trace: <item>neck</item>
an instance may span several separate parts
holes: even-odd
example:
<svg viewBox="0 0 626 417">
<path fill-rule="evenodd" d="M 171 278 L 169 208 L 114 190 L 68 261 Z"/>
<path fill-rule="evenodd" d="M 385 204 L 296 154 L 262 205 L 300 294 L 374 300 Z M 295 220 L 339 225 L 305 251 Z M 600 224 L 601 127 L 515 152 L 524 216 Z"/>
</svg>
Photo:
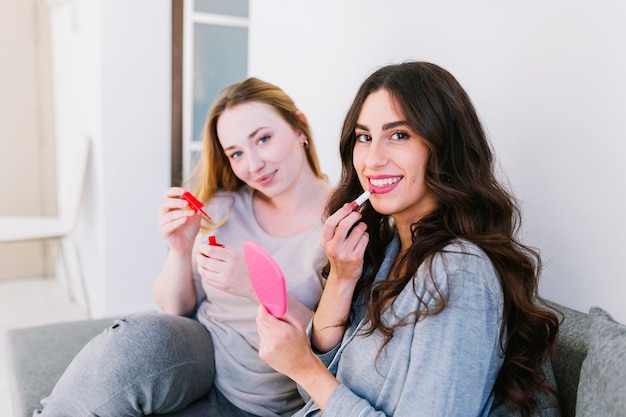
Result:
<svg viewBox="0 0 626 417">
<path fill-rule="evenodd" d="M 254 214 L 259 225 L 269 234 L 276 237 L 290 237 L 298 234 L 316 225 L 320 224 L 325 203 L 331 189 L 328 183 L 316 177 L 314 181 L 309 181 L 303 184 L 296 184 L 293 190 L 275 198 L 268 198 L 256 192 L 253 200 Z"/>
<path fill-rule="evenodd" d="M 290 210 L 294 211 L 308 207 L 318 207 L 324 204 L 331 190 L 330 184 L 326 181 L 315 176 L 311 171 L 307 173 L 303 173 L 288 191 L 277 196 L 273 197 L 268 197 L 258 192 L 254 192 L 256 197 L 269 207 L 283 211 Z"/>
</svg>

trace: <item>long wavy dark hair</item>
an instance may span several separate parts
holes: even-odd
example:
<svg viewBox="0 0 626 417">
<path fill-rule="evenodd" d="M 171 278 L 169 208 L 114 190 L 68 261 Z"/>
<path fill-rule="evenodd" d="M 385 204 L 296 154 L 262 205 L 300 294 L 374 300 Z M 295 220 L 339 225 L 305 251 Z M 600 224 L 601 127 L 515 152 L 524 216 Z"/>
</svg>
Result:
<svg viewBox="0 0 626 417">
<path fill-rule="evenodd" d="M 559 322 L 555 312 L 538 296 L 538 281 L 542 263 L 538 251 L 521 243 L 516 237 L 521 223 L 521 215 L 514 198 L 500 183 L 496 177 L 492 150 L 472 102 L 460 84 L 449 72 L 434 64 L 425 62 L 407 62 L 381 68 L 364 80 L 345 118 L 340 141 L 342 172 L 339 184 L 328 201 L 325 214 L 330 215 L 363 192 L 352 162 L 356 139 L 355 127 L 364 102 L 368 95 L 381 89 L 388 92 L 412 129 L 424 139 L 429 151 L 426 169 L 426 186 L 437 201 L 437 209 L 412 225 L 412 245 L 405 253 L 401 253 L 395 276 L 374 285 L 373 280 L 382 262 L 386 247 L 396 234 L 390 217 L 376 212 L 368 202 L 362 209 L 362 219 L 367 225 L 370 237 L 364 260 L 364 273 L 355 289 L 354 300 L 365 296 L 370 323 L 369 333 L 381 332 L 388 344 L 396 327 L 407 324 L 407 317 L 390 325 L 382 321 L 382 312 L 414 277 L 418 268 L 456 239 L 464 239 L 477 245 L 487 254 L 496 269 L 504 295 L 503 326 L 500 332 L 500 342 L 505 358 L 494 387 L 496 399 L 508 402 L 524 416 L 529 416 L 537 406 L 536 390 L 551 390 L 541 369 L 542 365 L 553 353 Z M 436 293 L 436 307 L 414 312 L 413 320 L 418 320 L 421 316 L 437 314 L 446 307 L 446 294 Z"/>
</svg>

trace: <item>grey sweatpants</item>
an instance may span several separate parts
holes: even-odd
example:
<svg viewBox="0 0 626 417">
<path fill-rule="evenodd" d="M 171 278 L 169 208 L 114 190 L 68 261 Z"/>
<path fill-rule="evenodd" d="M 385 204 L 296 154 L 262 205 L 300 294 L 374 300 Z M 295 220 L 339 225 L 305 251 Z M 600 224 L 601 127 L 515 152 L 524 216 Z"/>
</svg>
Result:
<svg viewBox="0 0 626 417">
<path fill-rule="evenodd" d="M 54 388 L 50 396 L 42 400 L 43 409 L 34 411 L 33 417 L 109 417 L 141 416 L 155 414 L 176 417 L 216 416 L 225 417 L 249 417 L 253 415 L 240 410 L 230 403 L 213 385 L 215 370 L 212 339 L 206 328 L 193 319 L 160 313 L 151 313 L 119 319 L 87 344 L 72 361 Z"/>
</svg>

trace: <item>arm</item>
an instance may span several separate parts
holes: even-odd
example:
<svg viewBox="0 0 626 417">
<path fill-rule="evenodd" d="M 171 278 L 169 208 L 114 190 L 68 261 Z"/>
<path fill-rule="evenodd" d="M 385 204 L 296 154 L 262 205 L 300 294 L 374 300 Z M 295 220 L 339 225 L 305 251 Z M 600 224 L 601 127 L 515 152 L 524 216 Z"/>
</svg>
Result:
<svg viewBox="0 0 626 417">
<path fill-rule="evenodd" d="M 350 310 L 354 289 L 363 269 L 363 256 L 369 240 L 365 223 L 357 223 L 361 217 L 361 213 L 353 211 L 347 204 L 326 220 L 322 235 L 322 246 L 330 262 L 330 272 L 316 312 L 314 316 L 311 342 L 316 349 L 321 352 L 326 352 L 330 350 L 340 342 L 345 331 L 345 326 Z"/>
<path fill-rule="evenodd" d="M 332 269 L 321 297 L 319 305 L 313 317 L 313 324 L 310 342 L 318 352 L 323 353 L 327 352 L 335 347 L 341 340 L 345 332 L 345 324 L 348 318 L 354 287 L 353 283 L 342 280 L 333 273 Z"/>
<path fill-rule="evenodd" d="M 192 264 L 191 259 L 194 241 L 200 226 L 200 215 L 188 209 L 188 204 L 185 200 L 178 198 L 185 190 L 176 186 L 167 190 L 159 211 L 158 224 L 159 233 L 166 241 L 169 247 L 169 251 L 165 263 L 156 280 L 153 290 L 155 301 L 167 313 L 179 315 L 186 315 L 192 312 L 195 307 L 196 296 L 192 273 Z"/>
</svg>

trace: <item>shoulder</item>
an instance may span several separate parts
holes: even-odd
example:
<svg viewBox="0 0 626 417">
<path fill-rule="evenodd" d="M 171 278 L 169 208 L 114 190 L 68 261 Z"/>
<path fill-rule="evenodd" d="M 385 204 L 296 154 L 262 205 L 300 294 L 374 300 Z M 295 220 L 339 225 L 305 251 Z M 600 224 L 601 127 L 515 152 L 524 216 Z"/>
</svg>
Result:
<svg viewBox="0 0 626 417">
<path fill-rule="evenodd" d="M 458 239 L 451 242 L 441 251 L 433 256 L 433 264 L 450 272 L 457 271 L 464 271 L 468 273 L 489 274 L 495 274 L 495 270 L 491 261 L 488 256 L 480 247 L 473 243 L 466 240 Z"/>
<path fill-rule="evenodd" d="M 430 262 L 422 266 L 429 269 L 428 273 L 433 274 L 433 280 L 440 288 L 445 289 L 451 299 L 459 298 L 469 298 L 486 296 L 495 301 L 502 299 L 502 291 L 498 274 L 490 258 L 480 247 L 473 243 L 465 240 L 454 240 L 432 258 Z"/>
</svg>

